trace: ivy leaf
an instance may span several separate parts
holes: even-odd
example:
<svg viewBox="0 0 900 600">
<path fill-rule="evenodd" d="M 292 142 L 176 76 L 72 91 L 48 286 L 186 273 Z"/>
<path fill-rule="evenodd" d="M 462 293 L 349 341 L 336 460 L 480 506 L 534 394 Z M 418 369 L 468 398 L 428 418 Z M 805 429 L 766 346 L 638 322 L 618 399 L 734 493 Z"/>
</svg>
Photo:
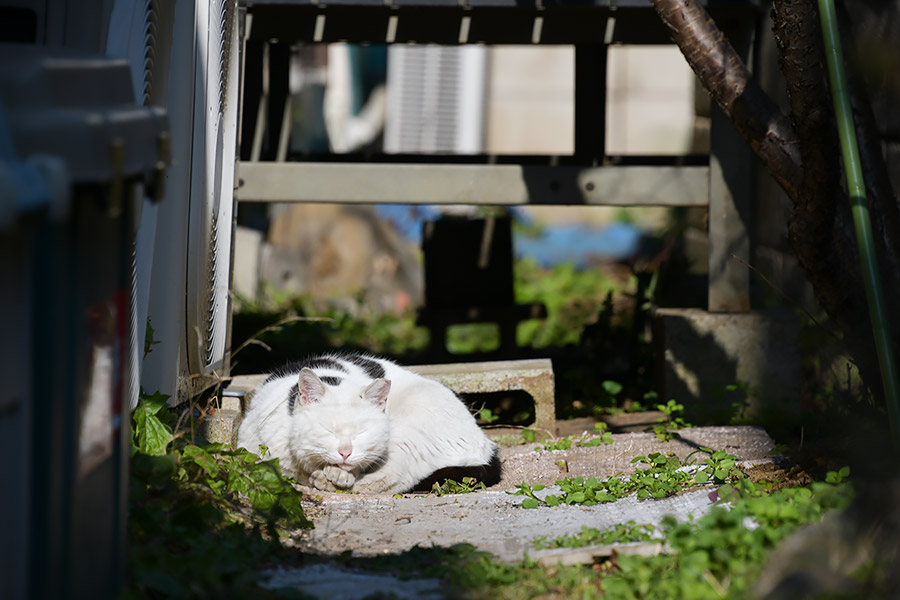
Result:
<svg viewBox="0 0 900 600">
<path fill-rule="evenodd" d="M 533 498 L 527 498 L 523 500 L 521 507 L 529 509 L 532 508 L 537 508 L 539 505 L 539 501 Z"/>
<path fill-rule="evenodd" d="M 616 396 L 622 392 L 623 388 L 622 384 L 611 380 L 606 380 L 601 383 L 604 390 L 611 396 Z"/>
<path fill-rule="evenodd" d="M 219 469 L 218 465 L 212 455 L 207 452 L 206 450 L 195 445 L 189 444 L 182 449 L 182 458 L 198 465 L 210 476 L 214 476 L 218 473 Z"/>
<path fill-rule="evenodd" d="M 134 432 L 134 441 L 132 447 L 132 454 L 139 452 L 143 454 L 158 456 L 166 454 L 167 447 L 173 438 L 172 431 L 156 414 L 165 406 L 166 397 L 158 398 L 154 397 L 140 403 L 134 412 L 133 416 L 135 425 Z"/>
</svg>

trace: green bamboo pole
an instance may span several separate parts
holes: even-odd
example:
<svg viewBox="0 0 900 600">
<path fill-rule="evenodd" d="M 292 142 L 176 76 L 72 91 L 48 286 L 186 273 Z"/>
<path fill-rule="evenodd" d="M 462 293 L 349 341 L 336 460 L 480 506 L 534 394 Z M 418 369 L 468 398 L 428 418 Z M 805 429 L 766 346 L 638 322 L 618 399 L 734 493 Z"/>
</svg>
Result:
<svg viewBox="0 0 900 600">
<path fill-rule="evenodd" d="M 860 257 L 864 283 L 883 383 L 892 436 L 895 448 L 900 448 L 900 384 L 880 275 L 866 196 L 865 184 L 860 161 L 849 95 L 834 0 L 818 0 L 827 63 L 842 153 Z"/>
</svg>

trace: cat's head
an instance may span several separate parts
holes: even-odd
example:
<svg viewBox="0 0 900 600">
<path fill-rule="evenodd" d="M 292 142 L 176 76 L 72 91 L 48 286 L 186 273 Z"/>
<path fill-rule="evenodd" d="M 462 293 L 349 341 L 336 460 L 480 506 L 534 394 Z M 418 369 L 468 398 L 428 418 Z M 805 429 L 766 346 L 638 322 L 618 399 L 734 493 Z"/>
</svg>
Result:
<svg viewBox="0 0 900 600">
<path fill-rule="evenodd" d="M 385 461 L 387 457 L 390 431 L 385 408 L 391 383 L 385 379 L 376 379 L 364 387 L 355 387 L 348 381 L 336 387 L 325 384 L 311 369 L 303 368 L 298 377 L 298 396 L 294 415 L 292 443 L 295 458 L 303 462 L 306 470 L 311 472 L 326 465 L 335 465 L 355 473 L 365 471 Z"/>
</svg>

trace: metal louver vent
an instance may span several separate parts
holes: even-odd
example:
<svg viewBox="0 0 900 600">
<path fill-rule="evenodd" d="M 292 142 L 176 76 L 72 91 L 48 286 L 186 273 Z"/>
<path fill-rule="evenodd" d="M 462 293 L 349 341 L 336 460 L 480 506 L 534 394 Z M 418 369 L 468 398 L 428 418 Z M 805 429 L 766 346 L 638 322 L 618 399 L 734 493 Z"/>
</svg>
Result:
<svg viewBox="0 0 900 600">
<path fill-rule="evenodd" d="M 217 312 L 218 268 L 219 264 L 218 255 L 219 238 L 218 215 L 213 212 L 211 226 L 208 252 L 209 259 L 208 264 L 209 268 L 206 279 L 207 287 L 207 304 L 209 308 L 207 315 L 206 324 L 205 346 L 204 350 L 205 362 L 208 366 L 215 361 L 216 320 L 215 316 Z"/>
<path fill-rule="evenodd" d="M 143 83 L 141 87 L 141 102 L 144 106 L 153 104 L 153 90 L 154 68 L 158 35 L 158 8 L 156 0 L 147 0 L 144 6 L 145 23 L 144 32 L 144 50 L 143 73 Z"/>
<path fill-rule="evenodd" d="M 485 86 L 485 49 L 480 47 L 391 46 L 388 55 L 388 104 L 385 131 L 385 151 L 395 153 L 476 153 L 482 150 L 483 97 Z"/>
<path fill-rule="evenodd" d="M 228 89 L 230 74 L 230 64 L 232 57 L 232 36 L 235 23 L 235 14 L 234 3 L 226 0 L 216 7 L 216 11 L 212 16 L 219 20 L 218 54 L 219 58 L 219 81 L 218 112 L 221 116 L 226 109 L 227 95 L 226 90 Z"/>
</svg>

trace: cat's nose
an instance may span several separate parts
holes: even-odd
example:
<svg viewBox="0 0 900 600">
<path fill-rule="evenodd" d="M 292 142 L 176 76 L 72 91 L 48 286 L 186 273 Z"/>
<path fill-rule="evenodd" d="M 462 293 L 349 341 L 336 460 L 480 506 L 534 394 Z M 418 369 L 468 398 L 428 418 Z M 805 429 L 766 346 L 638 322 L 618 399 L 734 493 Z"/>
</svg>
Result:
<svg viewBox="0 0 900 600">
<path fill-rule="evenodd" d="M 339 448 L 338 451 L 346 463 L 346 461 L 352 452 L 352 449 L 348 448 Z"/>
</svg>

